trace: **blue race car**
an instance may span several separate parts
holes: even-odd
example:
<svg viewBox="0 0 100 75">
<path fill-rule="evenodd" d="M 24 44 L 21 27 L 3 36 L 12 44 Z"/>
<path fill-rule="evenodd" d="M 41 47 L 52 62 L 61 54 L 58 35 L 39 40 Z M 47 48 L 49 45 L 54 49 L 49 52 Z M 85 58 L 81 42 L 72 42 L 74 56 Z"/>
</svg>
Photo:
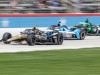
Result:
<svg viewBox="0 0 100 75">
<path fill-rule="evenodd" d="M 59 22 L 58 25 L 53 25 L 48 29 L 55 30 L 56 30 L 62 33 L 63 33 L 63 37 L 66 39 L 76 39 L 83 40 L 85 38 L 86 34 L 86 32 L 84 30 L 73 27 L 74 28 L 69 28 L 65 25 L 60 25 L 61 22 Z"/>
</svg>

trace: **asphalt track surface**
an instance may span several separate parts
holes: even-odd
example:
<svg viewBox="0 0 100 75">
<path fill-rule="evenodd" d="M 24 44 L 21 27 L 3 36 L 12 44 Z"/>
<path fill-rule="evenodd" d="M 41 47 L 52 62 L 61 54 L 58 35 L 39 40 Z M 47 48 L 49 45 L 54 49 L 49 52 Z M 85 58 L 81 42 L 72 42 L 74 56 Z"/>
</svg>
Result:
<svg viewBox="0 0 100 75">
<path fill-rule="evenodd" d="M 88 36 L 84 39 L 86 40 L 64 40 L 63 44 L 61 45 L 52 45 L 50 44 L 46 45 L 42 45 L 28 46 L 27 44 L 21 45 L 23 44 L 14 44 L 16 43 L 6 44 L 0 43 L 0 53 L 7 52 L 22 52 L 31 51 L 35 51 L 50 50 L 65 49 L 72 49 L 85 48 L 100 47 L 100 36 Z"/>
<path fill-rule="evenodd" d="M 72 49 L 87 48 L 100 47 L 100 36 L 85 36 L 87 37 L 83 40 L 64 40 L 63 44 L 61 45 L 53 45 L 49 44 L 45 45 L 47 44 L 44 45 L 40 44 L 42 45 L 29 46 L 26 44 L 22 45 L 24 44 L 19 44 L 13 43 L 9 44 L 5 44 L 1 42 L 0 45 L 0 53 L 9 52 L 20 52 L 35 51 L 40 51 L 49 50 L 53 50 L 68 49 Z M 12 34 L 17 34 L 18 32 L 15 33 L 15 32 Z M 4 33 L 0 34 L 1 35 Z"/>
</svg>

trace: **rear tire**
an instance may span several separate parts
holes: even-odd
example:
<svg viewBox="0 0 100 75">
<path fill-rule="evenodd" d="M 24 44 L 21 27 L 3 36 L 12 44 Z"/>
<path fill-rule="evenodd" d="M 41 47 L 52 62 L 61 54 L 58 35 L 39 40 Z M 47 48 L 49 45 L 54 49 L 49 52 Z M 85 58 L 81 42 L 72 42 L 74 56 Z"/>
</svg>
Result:
<svg viewBox="0 0 100 75">
<path fill-rule="evenodd" d="M 86 36 L 86 32 L 85 31 L 81 31 L 80 34 L 80 40 L 84 40 L 85 36 Z"/>
<path fill-rule="evenodd" d="M 9 44 L 10 44 L 10 42 L 6 41 L 12 37 L 11 33 L 6 32 L 6 33 L 3 34 L 3 38 L 1 39 L 5 42 L 2 43 Z"/>
<path fill-rule="evenodd" d="M 31 46 L 34 46 L 36 43 L 36 39 L 34 35 L 31 34 L 27 36 L 27 44 Z"/>
<path fill-rule="evenodd" d="M 61 33 L 59 33 L 55 36 L 58 37 L 54 39 L 54 43 L 57 45 L 61 45 L 63 42 L 63 34 Z"/>
<path fill-rule="evenodd" d="M 93 26 L 93 28 L 95 31 L 94 30 L 93 34 L 97 34 L 98 32 L 98 27 L 97 26 Z"/>
</svg>

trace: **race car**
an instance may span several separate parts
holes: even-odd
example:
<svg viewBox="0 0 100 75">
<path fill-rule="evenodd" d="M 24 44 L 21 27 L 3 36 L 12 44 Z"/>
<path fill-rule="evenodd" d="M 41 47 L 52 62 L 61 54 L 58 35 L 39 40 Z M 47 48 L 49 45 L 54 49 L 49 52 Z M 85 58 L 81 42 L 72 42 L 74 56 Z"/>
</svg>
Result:
<svg viewBox="0 0 100 75">
<path fill-rule="evenodd" d="M 2 38 L 2 42 L 6 44 L 10 44 L 12 42 L 21 42 L 26 41 L 28 45 L 31 45 L 32 46 L 38 43 L 44 43 L 49 42 L 53 44 L 60 45 L 63 43 L 63 37 L 62 33 L 57 32 L 53 30 L 49 31 L 44 31 L 46 32 L 42 31 L 35 26 L 36 27 L 34 27 L 31 29 L 26 29 L 18 35 L 16 36 L 12 36 L 11 33 L 6 32 L 6 34 L 5 32 Z"/>
<path fill-rule="evenodd" d="M 75 27 L 85 30 L 87 35 L 91 35 L 95 34 L 95 35 L 99 33 L 100 32 L 99 28 L 95 25 L 94 25 L 91 23 L 90 23 L 88 19 L 84 22 L 80 22 L 77 26 L 76 24 Z"/>
<path fill-rule="evenodd" d="M 69 28 L 65 25 L 60 25 L 61 22 L 59 22 L 58 25 L 52 25 L 47 29 L 56 30 L 61 33 L 62 33 L 64 38 L 67 39 L 76 39 L 83 40 L 85 38 L 86 34 L 84 30 L 83 29 L 79 29 L 74 27 L 73 28 Z"/>
</svg>

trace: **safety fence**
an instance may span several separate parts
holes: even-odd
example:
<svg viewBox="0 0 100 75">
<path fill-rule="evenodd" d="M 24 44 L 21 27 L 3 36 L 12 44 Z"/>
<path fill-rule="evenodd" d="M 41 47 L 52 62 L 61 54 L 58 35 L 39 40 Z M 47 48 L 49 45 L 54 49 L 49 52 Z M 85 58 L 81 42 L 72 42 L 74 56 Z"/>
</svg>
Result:
<svg viewBox="0 0 100 75">
<path fill-rule="evenodd" d="M 100 13 L 84 13 L 86 14 L 79 13 L 75 14 L 67 13 L 69 14 L 65 13 L 60 13 L 56 14 L 55 13 L 51 14 L 0 14 L 0 28 L 24 28 L 33 27 L 35 24 L 40 27 L 49 27 L 51 25 L 57 25 L 59 21 L 63 22 L 61 23 L 68 26 L 72 26 L 76 25 L 80 22 L 84 22 L 87 18 L 92 24 L 96 25 L 100 25 Z"/>
</svg>

